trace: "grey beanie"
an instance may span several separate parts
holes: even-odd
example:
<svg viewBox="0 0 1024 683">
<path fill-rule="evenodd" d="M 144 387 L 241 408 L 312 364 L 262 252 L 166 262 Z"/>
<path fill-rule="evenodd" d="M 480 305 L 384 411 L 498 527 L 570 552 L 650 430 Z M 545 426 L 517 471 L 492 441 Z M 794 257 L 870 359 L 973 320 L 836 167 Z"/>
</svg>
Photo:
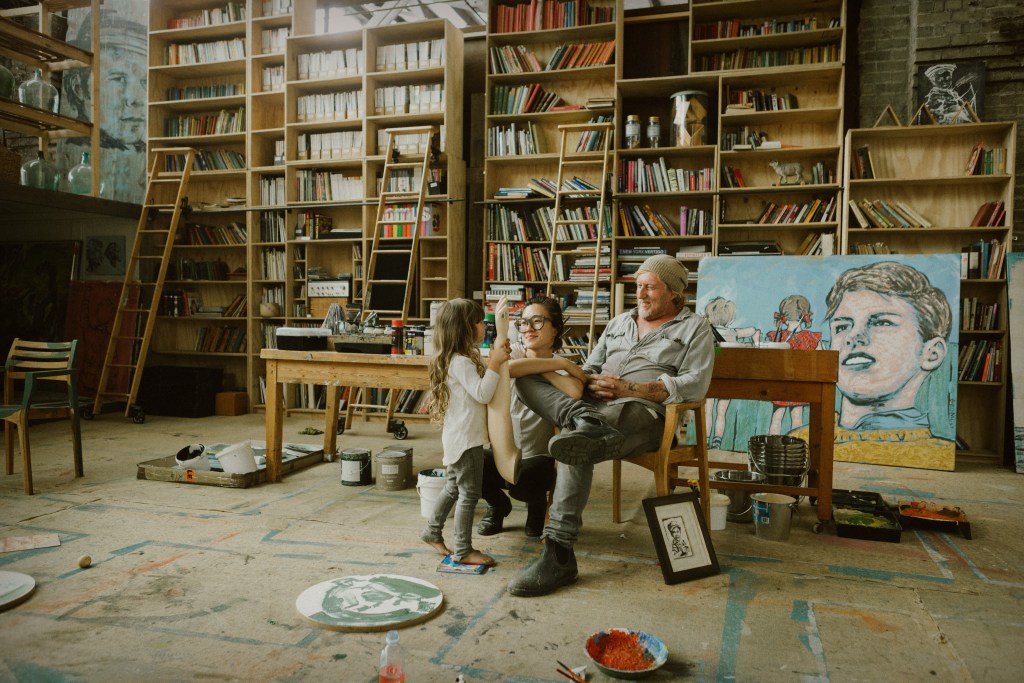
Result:
<svg viewBox="0 0 1024 683">
<path fill-rule="evenodd" d="M 660 254 L 647 258 L 636 272 L 638 276 L 642 273 L 647 272 L 653 273 L 665 283 L 669 290 L 678 294 L 684 294 L 688 284 L 689 273 L 686 267 L 675 258 L 666 254 Z"/>
</svg>

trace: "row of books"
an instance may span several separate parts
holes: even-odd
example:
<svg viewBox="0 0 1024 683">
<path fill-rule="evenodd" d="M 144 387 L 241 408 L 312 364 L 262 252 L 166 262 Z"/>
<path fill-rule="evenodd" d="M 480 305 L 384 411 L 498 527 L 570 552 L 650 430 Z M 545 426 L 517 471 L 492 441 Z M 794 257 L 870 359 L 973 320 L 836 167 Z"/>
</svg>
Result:
<svg viewBox="0 0 1024 683">
<path fill-rule="evenodd" d="M 395 136 L 395 146 L 401 155 L 417 155 L 422 157 L 433 146 L 439 152 L 443 153 L 445 149 L 446 128 L 445 124 L 440 124 L 438 134 L 422 133 L 403 133 Z M 384 154 L 389 142 L 388 128 L 380 127 L 377 132 L 377 149 L 379 154 Z"/>
<path fill-rule="evenodd" d="M 693 55 L 694 71 L 713 71 L 764 68 L 812 64 L 835 63 L 840 61 L 841 53 L 840 47 L 838 43 L 828 45 L 778 50 L 741 48 L 731 52 L 700 55 Z"/>
<path fill-rule="evenodd" d="M 620 204 L 619 209 L 620 224 L 625 235 L 633 236 L 675 236 L 681 234 L 679 227 L 675 226 L 664 214 L 648 205 L 634 205 Z"/>
<path fill-rule="evenodd" d="M 598 214 L 597 207 L 587 206 L 564 208 L 561 219 L 565 221 L 581 221 L 577 223 L 561 223 L 557 225 L 555 232 L 556 238 L 563 241 L 580 240 L 595 240 L 598 236 Z M 610 237 L 612 233 L 611 207 L 606 205 L 604 209 L 602 222 L 604 237 Z"/>
<path fill-rule="evenodd" d="M 966 167 L 966 176 L 1006 174 L 1006 160 L 1007 152 L 1006 148 L 985 149 L 983 143 L 978 142 L 971 150 Z"/>
<path fill-rule="evenodd" d="M 416 204 L 406 203 L 399 204 L 387 204 L 382 213 L 382 223 L 380 227 L 380 236 L 385 237 L 411 237 L 416 217 L 417 208 Z M 419 235 L 424 236 L 435 236 L 441 234 L 440 210 L 436 204 L 426 203 L 420 216 Z"/>
<path fill-rule="evenodd" d="M 174 101 L 236 96 L 245 94 L 245 83 L 223 83 L 221 84 L 210 84 L 186 86 L 169 86 L 166 91 L 167 101 Z"/>
<path fill-rule="evenodd" d="M 488 253 L 486 267 L 488 280 L 501 281 L 544 281 L 548 280 L 549 256 L 549 249 L 545 247 L 533 247 L 510 244 L 502 244 L 490 243 L 487 249 Z"/>
<path fill-rule="evenodd" d="M 194 347 L 190 350 L 198 352 L 221 353 L 240 353 L 246 350 L 246 333 L 244 326 L 224 325 L 215 327 L 202 327 L 198 330 Z"/>
<path fill-rule="evenodd" d="M 277 349 L 276 340 L 277 332 L 281 326 L 279 323 L 260 321 L 258 329 L 260 347 L 267 349 Z"/>
<path fill-rule="evenodd" d="M 283 285 L 266 285 L 261 287 L 261 292 L 260 303 L 274 303 L 283 307 L 285 300 L 285 289 Z"/>
<path fill-rule="evenodd" d="M 295 178 L 296 201 L 350 201 L 359 200 L 364 197 L 363 182 L 362 176 L 346 176 L 343 172 L 325 171 L 313 169 L 296 169 Z"/>
<path fill-rule="evenodd" d="M 222 110 L 216 113 L 193 115 L 186 115 L 167 118 L 164 123 L 164 132 L 167 137 L 178 137 L 240 133 L 245 131 L 245 107 L 240 107 L 232 111 Z"/>
<path fill-rule="evenodd" d="M 751 109 L 755 111 L 777 111 L 798 109 L 797 98 L 792 93 L 779 93 L 753 89 L 737 89 L 726 83 L 724 98 L 726 105 L 726 113 L 735 112 L 740 112 Z"/>
<path fill-rule="evenodd" d="M 364 72 L 365 64 L 365 52 L 360 48 L 352 47 L 350 48 L 301 53 L 296 56 L 297 76 L 299 81 L 314 80 L 360 75 Z"/>
<path fill-rule="evenodd" d="M 530 210 L 522 210 L 500 205 L 491 205 L 487 207 L 488 213 L 488 227 L 487 240 L 494 240 L 537 241 L 550 242 L 551 236 L 551 230 L 554 225 L 554 208 L 549 206 L 540 207 Z"/>
<path fill-rule="evenodd" d="M 440 66 L 444 64 L 446 53 L 445 42 L 443 38 L 377 46 L 375 54 L 375 67 L 378 72 L 402 71 L 416 69 L 424 69 Z"/>
<path fill-rule="evenodd" d="M 260 240 L 262 243 L 279 242 L 284 242 L 287 238 L 287 232 L 284 212 L 280 211 L 265 211 L 259 213 L 260 228 Z"/>
<path fill-rule="evenodd" d="M 273 248 L 264 248 L 259 251 L 260 265 L 260 279 L 265 280 L 285 280 L 288 272 L 285 249 L 275 247 Z"/>
<path fill-rule="evenodd" d="M 222 6 L 202 9 L 187 13 L 167 20 L 167 29 L 195 28 L 209 26 L 220 25 L 228 23 L 245 21 L 247 17 L 246 4 L 242 2 L 229 2 Z"/>
<path fill-rule="evenodd" d="M 853 253 L 867 255 L 882 255 L 899 253 L 891 249 L 885 242 L 880 241 L 871 243 L 855 243 L 851 248 Z"/>
<path fill-rule="evenodd" d="M 577 153 L 602 151 L 604 147 L 606 133 L 594 130 L 589 130 L 581 133 L 574 150 Z M 590 118 L 587 123 L 607 123 L 612 122 L 614 117 L 610 115 L 598 115 Z"/>
<path fill-rule="evenodd" d="M 591 42 L 562 44 L 555 49 L 544 70 L 549 71 L 563 70 L 605 65 L 609 63 L 614 53 L 615 40 Z"/>
<path fill-rule="evenodd" d="M 714 168 L 688 169 L 676 169 L 668 165 L 662 156 L 656 160 L 643 158 L 631 159 L 620 159 L 619 163 L 617 188 L 619 192 L 668 192 L 709 191 L 713 189 Z"/>
<path fill-rule="evenodd" d="M 303 212 L 298 214 L 295 227 L 295 237 L 298 239 L 318 239 L 326 235 L 333 227 L 333 220 L 331 216 L 320 214 L 313 212 Z"/>
<path fill-rule="evenodd" d="M 961 303 L 960 328 L 964 330 L 990 331 L 1000 329 L 999 313 L 1000 309 L 998 302 L 984 303 L 976 297 L 962 297 Z"/>
<path fill-rule="evenodd" d="M 1001 279 L 1005 277 L 1005 265 L 1006 245 L 996 238 L 989 241 L 983 240 L 961 248 L 961 279 Z"/>
<path fill-rule="evenodd" d="M 298 160 L 341 159 L 363 157 L 363 130 L 359 130 L 339 131 L 320 133 L 301 133 L 297 135 L 297 156 Z"/>
<path fill-rule="evenodd" d="M 261 17 L 281 16 L 292 13 L 293 9 L 293 0 L 262 0 L 261 9 Z"/>
<path fill-rule="evenodd" d="M 487 155 L 502 157 L 541 154 L 542 150 L 536 126 L 533 122 L 519 123 L 514 122 L 507 126 L 498 125 L 487 130 Z"/>
<path fill-rule="evenodd" d="M 836 200 L 834 195 L 827 199 L 818 198 L 805 202 L 784 203 L 780 205 L 770 201 L 757 219 L 757 224 L 790 224 L 830 222 L 835 220 L 835 210 Z"/>
<path fill-rule="evenodd" d="M 813 15 L 786 19 L 780 19 L 774 18 L 752 23 L 744 23 L 738 18 L 698 24 L 694 28 L 694 40 L 703 40 L 727 38 L 761 36 L 811 31 L 826 27 L 819 24 L 819 17 Z M 827 28 L 839 27 L 841 22 L 839 17 L 831 17 L 827 23 Z"/>
<path fill-rule="evenodd" d="M 261 54 L 283 54 L 290 34 L 290 27 L 279 27 L 271 29 L 263 29 L 260 33 L 261 41 L 260 50 Z"/>
<path fill-rule="evenodd" d="M 232 60 L 243 60 L 246 56 L 245 42 L 243 37 L 202 43 L 180 44 L 169 44 L 165 51 L 165 64 L 169 66 L 213 63 Z"/>
<path fill-rule="evenodd" d="M 405 193 L 418 192 L 422 182 L 422 169 L 417 167 L 412 169 L 408 168 L 402 168 L 392 169 L 389 175 L 387 187 L 383 186 L 383 179 L 380 174 L 377 178 L 377 187 L 378 193 L 383 191 Z M 429 169 L 432 171 L 437 169 Z"/>
<path fill-rule="evenodd" d="M 807 235 L 795 253 L 798 255 L 819 256 L 830 256 L 835 254 L 835 235 L 830 232 L 812 233 Z"/>
<path fill-rule="evenodd" d="M 988 227 L 993 226 L 1000 227 L 1004 225 L 1006 216 L 1005 205 L 1002 200 L 998 200 L 984 203 L 980 206 L 970 224 L 971 227 Z"/>
<path fill-rule="evenodd" d="M 728 188 L 745 188 L 746 184 L 740 167 L 722 166 L 721 173 L 721 178 L 722 186 Z"/>
<path fill-rule="evenodd" d="M 958 367 L 958 381 L 973 382 L 1000 382 L 1002 377 L 1003 352 L 1001 342 L 992 340 L 972 340 L 960 351 Z"/>
<path fill-rule="evenodd" d="M 199 150 L 194 162 L 194 170 L 199 171 L 232 170 L 246 169 L 246 161 L 244 155 L 238 151 L 226 149 L 218 150 Z M 186 154 L 168 154 L 165 159 L 166 170 L 172 172 L 182 172 L 186 164 Z"/>
<path fill-rule="evenodd" d="M 442 112 L 445 102 L 445 91 L 443 83 L 427 83 L 429 84 L 389 86 L 376 88 L 374 92 L 374 114 L 379 115 L 391 115 Z"/>
<path fill-rule="evenodd" d="M 931 222 L 905 203 L 899 200 L 884 200 L 880 199 L 872 200 L 865 198 L 860 200 L 849 200 L 849 204 L 853 217 L 861 228 L 928 228 L 933 227 Z"/>
<path fill-rule="evenodd" d="M 871 156 L 870 155 L 870 146 L 866 144 L 857 148 L 853 156 L 853 167 L 852 172 L 855 179 L 873 179 L 876 177 Z"/>
<path fill-rule="evenodd" d="M 594 4 L 586 0 L 524 0 L 498 1 L 491 9 L 491 33 L 506 33 L 576 27 L 615 21 L 615 6 Z"/>
<path fill-rule="evenodd" d="M 229 265 L 223 261 L 219 259 L 213 261 L 197 260 L 185 257 L 176 257 L 171 259 L 168 265 L 166 278 L 173 281 L 196 280 L 223 281 L 228 279 Z"/>
<path fill-rule="evenodd" d="M 278 92 L 283 90 L 286 79 L 284 65 L 274 65 L 272 66 L 263 66 L 261 74 L 261 80 L 262 92 Z"/>
<path fill-rule="evenodd" d="M 300 122 L 315 121 L 332 121 L 353 120 L 363 118 L 365 111 L 361 90 L 326 93 L 317 93 L 298 96 L 296 100 L 296 120 Z"/>
<path fill-rule="evenodd" d="M 186 224 L 185 228 L 187 244 L 192 245 L 245 245 L 247 241 L 247 227 L 235 221 L 225 225 L 212 225 L 193 223 Z"/>
<path fill-rule="evenodd" d="M 492 88 L 491 97 L 491 114 L 498 115 L 508 115 L 550 111 L 554 107 L 562 103 L 562 98 L 556 93 L 546 91 L 539 83 L 519 86 L 497 85 Z"/>
</svg>

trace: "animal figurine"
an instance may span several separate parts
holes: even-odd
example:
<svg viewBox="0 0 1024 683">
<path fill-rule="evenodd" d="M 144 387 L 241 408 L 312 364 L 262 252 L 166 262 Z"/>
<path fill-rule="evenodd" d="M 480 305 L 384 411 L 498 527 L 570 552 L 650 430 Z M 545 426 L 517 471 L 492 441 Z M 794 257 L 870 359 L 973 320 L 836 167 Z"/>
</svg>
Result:
<svg viewBox="0 0 1024 683">
<path fill-rule="evenodd" d="M 803 184 L 802 171 L 802 164 L 795 162 L 782 163 L 776 160 L 769 162 L 769 165 L 776 173 L 780 177 L 779 185 L 796 185 Z M 793 181 L 789 181 L 788 178 L 793 178 Z"/>
</svg>

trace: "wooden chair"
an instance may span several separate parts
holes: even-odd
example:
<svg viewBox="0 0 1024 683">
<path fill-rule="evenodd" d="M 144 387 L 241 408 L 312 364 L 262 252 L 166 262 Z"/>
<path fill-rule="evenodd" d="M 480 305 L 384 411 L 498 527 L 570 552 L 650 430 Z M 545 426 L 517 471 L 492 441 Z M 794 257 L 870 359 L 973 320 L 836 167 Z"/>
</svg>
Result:
<svg viewBox="0 0 1024 683">
<path fill-rule="evenodd" d="M 665 425 L 660 446 L 657 450 L 613 461 L 612 488 L 612 518 L 615 523 L 621 523 L 621 462 L 629 462 L 653 471 L 655 478 L 656 492 L 659 497 L 668 495 L 673 487 L 685 484 L 685 479 L 678 477 L 678 466 L 697 467 L 701 506 L 706 521 L 710 526 L 710 497 L 705 414 L 704 410 L 705 400 L 691 402 L 666 404 Z M 681 414 L 689 410 L 694 411 L 694 419 L 686 429 L 694 428 L 695 444 L 681 444 L 673 446 Z"/>
<path fill-rule="evenodd" d="M 84 477 L 81 443 L 80 420 L 76 384 L 76 365 L 77 341 L 52 343 L 27 341 L 14 339 L 5 364 L 4 404 L 0 405 L 0 418 L 8 423 L 5 430 L 6 474 L 13 474 L 13 429 L 17 428 L 23 463 L 24 492 L 29 495 L 33 494 L 28 426 L 30 419 L 69 417 L 71 425 L 75 472 L 76 477 Z M 41 382 L 56 382 L 66 386 L 67 400 L 53 400 L 48 396 L 37 397 Z M 19 400 L 16 390 L 17 382 L 24 382 Z"/>
</svg>

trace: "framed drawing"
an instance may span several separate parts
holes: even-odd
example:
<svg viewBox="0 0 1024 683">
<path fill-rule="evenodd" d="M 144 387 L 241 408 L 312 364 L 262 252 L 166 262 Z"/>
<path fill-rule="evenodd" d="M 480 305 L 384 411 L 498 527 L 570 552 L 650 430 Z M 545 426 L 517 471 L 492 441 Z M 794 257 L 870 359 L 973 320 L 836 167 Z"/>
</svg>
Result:
<svg viewBox="0 0 1024 683">
<path fill-rule="evenodd" d="M 918 112 L 921 105 L 925 105 L 938 124 L 970 123 L 983 117 L 983 104 L 985 81 L 985 64 L 980 62 L 968 63 L 943 63 L 918 66 Z"/>
<path fill-rule="evenodd" d="M 85 257 L 82 261 L 81 279 L 96 280 L 122 279 L 126 272 L 126 239 L 124 235 L 109 235 L 105 236 L 90 236 L 85 239 Z"/>
<path fill-rule="evenodd" d="M 666 584 L 674 584 L 719 573 L 718 563 L 700 506 L 698 494 L 694 492 L 644 499 L 643 505 Z"/>
</svg>

